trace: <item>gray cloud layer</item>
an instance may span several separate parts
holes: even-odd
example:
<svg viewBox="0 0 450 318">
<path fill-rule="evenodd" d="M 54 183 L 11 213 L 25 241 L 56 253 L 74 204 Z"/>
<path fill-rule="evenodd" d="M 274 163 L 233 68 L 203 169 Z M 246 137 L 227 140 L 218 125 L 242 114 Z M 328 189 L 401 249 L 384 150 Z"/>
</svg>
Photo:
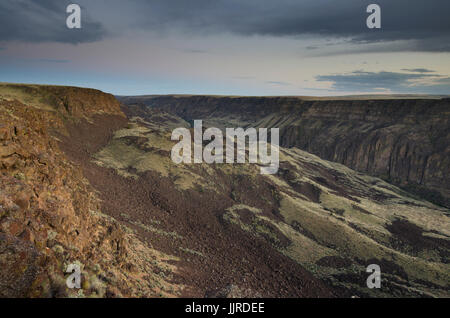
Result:
<svg viewBox="0 0 450 318">
<path fill-rule="evenodd" d="M 66 26 L 66 9 L 67 5 L 75 1 L 57 0 L 2 0 L 0 3 L 0 41 L 42 42 L 80 43 L 97 41 L 103 38 L 105 32 L 100 23 L 94 22 L 86 15 L 82 21 L 82 29 L 78 30 L 69 30 Z"/>
<path fill-rule="evenodd" d="M 436 74 L 414 73 L 386 72 L 385 71 L 377 72 L 353 71 L 355 72 L 343 74 L 325 75 L 315 77 L 317 81 L 332 82 L 333 89 L 340 91 L 350 91 L 373 92 L 377 92 L 388 89 L 395 93 L 416 93 L 439 94 L 447 94 L 450 90 L 450 78 Z M 426 80 L 431 80 L 431 82 L 426 82 Z"/>
<path fill-rule="evenodd" d="M 395 47 L 395 51 L 450 51 L 450 20 L 448 16 L 450 9 L 450 1 L 446 0 L 425 1 L 421 0 L 379 0 L 375 1 L 357 0 L 336 1 L 332 0 L 217 0 L 213 1 L 205 0 L 155 0 L 151 1 L 133 0 L 127 4 L 137 7 L 143 16 L 137 15 L 136 24 L 143 29 L 161 30 L 177 28 L 196 33 L 203 32 L 207 33 L 226 32 L 245 36 L 256 35 L 285 36 L 318 35 L 326 37 L 351 38 L 350 43 L 359 44 L 404 40 L 409 42 Z M 367 14 L 366 7 L 374 1 L 382 7 L 382 30 L 367 29 L 366 24 Z M 390 51 L 389 45 L 384 50 Z"/>
<path fill-rule="evenodd" d="M 13 40 L 33 42 L 51 41 L 76 43 L 96 41 L 105 36 L 105 28 L 110 34 L 131 32 L 134 27 L 150 31 L 163 32 L 170 29 L 197 34 L 208 33 L 230 33 L 245 36 L 257 35 L 266 36 L 285 36 L 318 35 L 330 38 L 350 38 L 351 43 L 360 44 L 403 40 L 410 41 L 399 47 L 395 45 L 395 51 L 450 51 L 450 20 L 448 16 L 450 9 L 450 1 L 446 0 L 425 1 L 421 0 L 379 0 L 375 1 L 361 0 L 336 1 L 332 0 L 193 0 L 130 0 L 126 1 L 112 0 L 81 0 L 77 1 L 57 0 L 1 0 L 0 5 L 0 41 L 9 41 Z M 83 29 L 75 33 L 65 28 L 65 8 L 70 1 L 83 5 L 90 14 L 83 16 Z M 366 6 L 374 1 L 382 7 L 382 30 L 368 30 L 365 23 L 367 17 Z M 384 51 L 391 51 L 390 46 L 386 45 Z M 109 16 L 105 11 L 112 12 Z"/>
<path fill-rule="evenodd" d="M 402 71 L 404 71 L 416 73 L 435 73 L 435 71 L 423 68 L 416 68 L 412 69 L 402 69 Z"/>
</svg>

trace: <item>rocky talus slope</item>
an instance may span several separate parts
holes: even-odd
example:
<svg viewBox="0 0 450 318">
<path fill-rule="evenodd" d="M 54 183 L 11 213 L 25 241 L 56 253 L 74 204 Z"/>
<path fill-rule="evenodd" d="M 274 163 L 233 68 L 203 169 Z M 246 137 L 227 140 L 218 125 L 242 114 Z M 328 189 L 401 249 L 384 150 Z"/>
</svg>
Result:
<svg viewBox="0 0 450 318">
<path fill-rule="evenodd" d="M 70 162 L 61 150 L 57 136 L 70 138 L 65 126 L 87 120 L 92 120 L 93 116 L 108 115 L 119 121 L 125 121 L 117 102 L 113 96 L 93 90 L 60 87 L 11 85 L 1 84 L 0 89 L 0 297 L 106 297 L 174 295 L 181 287 L 172 285 L 154 274 L 159 266 L 174 267 L 166 263 L 171 258 L 153 250 L 146 243 L 141 241 L 125 227 L 101 212 L 101 202 L 79 167 Z M 78 264 L 82 270 L 82 289 L 68 289 L 66 283 L 68 264 Z M 164 292 L 163 286 L 171 286 L 172 294 Z"/>
<path fill-rule="evenodd" d="M 375 100 L 312 100 L 289 97 L 224 97 L 202 96 L 146 96 L 120 98 L 126 104 L 134 104 L 137 109 L 143 106 L 149 106 L 161 109 L 177 115 L 187 120 L 202 119 L 217 127 L 221 127 L 226 123 L 235 125 L 280 128 L 281 145 L 285 147 L 296 147 L 317 155 L 324 159 L 341 163 L 353 169 L 376 176 L 403 187 L 408 191 L 441 205 L 450 207 L 450 122 L 450 99 L 397 99 Z"/>
</svg>

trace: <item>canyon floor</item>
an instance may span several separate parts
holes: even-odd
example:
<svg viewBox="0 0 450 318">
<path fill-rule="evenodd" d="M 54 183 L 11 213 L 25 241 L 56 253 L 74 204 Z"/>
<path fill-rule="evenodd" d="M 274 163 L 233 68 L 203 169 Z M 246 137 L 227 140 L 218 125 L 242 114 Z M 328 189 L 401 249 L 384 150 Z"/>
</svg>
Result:
<svg viewBox="0 0 450 318">
<path fill-rule="evenodd" d="M 342 163 L 328 161 L 292 145 L 280 147 L 280 169 L 276 175 L 261 175 L 258 164 L 174 164 L 170 158 L 172 129 L 179 127 L 191 128 L 191 119 L 209 119 L 208 125 L 220 127 L 259 125 L 270 123 L 266 116 L 252 120 L 252 112 L 223 108 L 219 114 L 203 109 L 192 112 L 176 105 L 152 107 L 133 100 L 119 99 L 96 90 L 46 86 L 0 84 L 0 295 L 18 297 L 337 297 L 449 297 L 450 210 L 444 205 L 438 205 L 380 178 L 374 173 L 353 170 Z M 65 267 L 74 261 L 83 265 L 83 285 L 81 290 L 70 290 L 65 287 Z M 382 288 L 368 289 L 366 267 L 371 264 L 381 265 Z M 429 180 L 437 180 L 437 169 L 434 165 Z M 445 187 L 435 187 L 440 191 L 445 194 Z"/>
</svg>

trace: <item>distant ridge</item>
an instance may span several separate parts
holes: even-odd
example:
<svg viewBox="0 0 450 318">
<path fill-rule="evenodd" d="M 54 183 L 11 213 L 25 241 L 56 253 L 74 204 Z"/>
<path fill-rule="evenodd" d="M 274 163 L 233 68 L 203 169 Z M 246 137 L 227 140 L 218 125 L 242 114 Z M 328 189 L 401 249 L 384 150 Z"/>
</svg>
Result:
<svg viewBox="0 0 450 318">
<path fill-rule="evenodd" d="M 450 98 L 450 95 L 438 95 L 416 94 L 394 94 L 372 95 L 353 95 L 331 96 L 297 96 L 293 95 L 291 96 L 287 95 L 279 96 L 255 96 L 233 95 L 214 95 L 192 94 L 150 94 L 148 95 L 116 95 L 114 96 L 120 100 L 126 100 L 131 98 L 136 99 L 147 99 L 168 96 L 175 98 L 198 97 L 230 98 L 297 98 L 301 100 L 310 101 L 319 100 L 323 101 L 330 100 L 399 100 L 406 99 L 410 100 L 425 99 L 434 99 L 432 100 Z"/>
</svg>

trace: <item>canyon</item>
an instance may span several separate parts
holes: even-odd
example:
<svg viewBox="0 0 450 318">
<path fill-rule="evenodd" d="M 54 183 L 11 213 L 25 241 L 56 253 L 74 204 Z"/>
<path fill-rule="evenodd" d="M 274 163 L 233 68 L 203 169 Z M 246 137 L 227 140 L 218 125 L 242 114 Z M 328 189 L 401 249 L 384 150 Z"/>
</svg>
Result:
<svg viewBox="0 0 450 318">
<path fill-rule="evenodd" d="M 450 247 L 449 210 L 393 184 L 407 185 L 412 180 L 430 191 L 438 191 L 445 199 L 448 143 L 448 105 L 446 100 L 348 101 L 319 101 L 296 98 L 255 98 L 188 96 L 115 97 L 97 90 L 71 87 L 11 84 L 0 84 L 0 296 L 8 297 L 447 297 L 450 284 L 449 255 Z M 279 171 L 272 175 L 262 175 L 257 164 L 174 164 L 169 155 L 176 141 L 171 140 L 172 130 L 181 127 L 192 129 L 193 120 L 201 118 L 205 127 L 280 127 Z M 69 289 L 65 283 L 67 266 L 74 263 L 82 266 L 81 289 Z M 366 267 L 371 264 L 381 265 L 382 289 L 368 289 Z M 348 141 L 346 159 L 326 160 L 325 156 L 334 156 Z M 398 139 L 398 153 L 392 153 L 387 138 Z M 421 177 L 414 171 L 421 161 L 427 161 Z M 382 179 L 375 176 L 384 172 L 391 163 L 390 174 Z M 420 152 L 429 153 L 429 160 L 421 159 Z M 373 138 L 380 140 L 380 146 L 371 143 Z M 412 166 L 405 173 L 406 161 Z"/>
<path fill-rule="evenodd" d="M 213 126 L 224 127 L 224 123 L 236 123 L 245 127 L 280 128 L 280 145 L 286 147 L 297 147 L 327 160 L 341 163 L 355 170 L 382 178 L 411 192 L 446 207 L 450 207 L 450 180 L 447 176 L 450 172 L 450 98 L 421 98 L 419 99 L 387 96 L 370 99 L 351 98 L 323 99 L 288 97 L 237 97 L 215 96 L 142 96 L 138 97 L 123 97 L 122 101 L 133 106 L 134 111 L 138 113 L 147 106 L 171 112 L 189 121 L 201 119 Z"/>
</svg>

